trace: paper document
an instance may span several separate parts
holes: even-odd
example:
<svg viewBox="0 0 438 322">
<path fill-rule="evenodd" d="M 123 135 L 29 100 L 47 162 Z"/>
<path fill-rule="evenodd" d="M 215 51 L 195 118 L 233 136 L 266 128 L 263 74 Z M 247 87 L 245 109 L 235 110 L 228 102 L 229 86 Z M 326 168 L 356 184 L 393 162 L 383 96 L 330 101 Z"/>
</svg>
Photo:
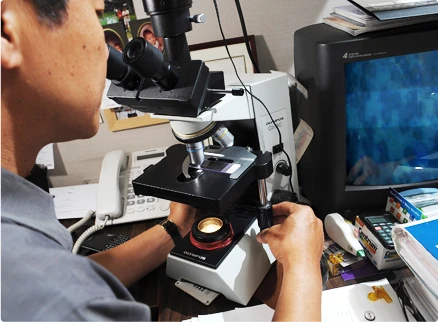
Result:
<svg viewBox="0 0 438 322">
<path fill-rule="evenodd" d="M 322 303 L 321 310 L 322 322 L 369 322 L 372 317 L 374 322 L 389 321 L 405 321 L 405 317 L 403 313 L 397 295 L 386 278 L 378 281 L 347 286 L 334 289 L 328 290 L 322 292 Z M 240 308 L 236 308 L 235 310 L 207 315 L 202 315 L 185 321 L 211 322 L 241 321 L 272 321 L 275 311 L 263 303 L 262 305 Z M 388 296 L 386 300 L 383 298 L 379 298 L 373 301 L 368 298 L 369 294 L 375 294 L 376 290 L 372 287 L 382 287 Z"/>
<path fill-rule="evenodd" d="M 58 219 L 62 219 L 81 218 L 87 215 L 88 211 L 96 211 L 97 195 L 98 184 L 89 184 L 87 185 L 82 185 L 54 188 L 49 189 L 51 195 L 53 196 L 55 208 L 55 212 Z"/>
<path fill-rule="evenodd" d="M 234 321 L 272 321 L 273 316 L 274 314 L 274 310 L 264 304 L 261 305 L 244 308 L 236 308 L 234 312 Z"/>
<path fill-rule="evenodd" d="M 406 321 L 396 294 L 386 278 L 378 281 L 352 285 L 323 291 L 322 296 L 321 316 L 323 322 L 354 322 L 358 321 L 369 322 L 370 316 L 374 316 L 374 322 L 385 321 Z M 372 286 L 382 286 L 392 300 L 390 304 L 383 298 L 373 301 L 368 298 L 368 294 L 376 292 Z"/>
<path fill-rule="evenodd" d="M 438 217 L 433 217 L 395 226 L 392 231 L 392 238 L 394 242 L 395 249 L 414 274 L 435 297 L 438 298 L 438 240 L 437 236 L 438 226 Z"/>
<path fill-rule="evenodd" d="M 230 311 L 227 311 L 213 314 L 205 315 L 199 315 L 198 317 L 198 321 L 201 322 L 217 322 L 234 321 L 234 310 Z"/>
<path fill-rule="evenodd" d="M 185 320 L 182 322 L 227 322 L 238 321 L 242 322 L 251 321 L 253 322 L 258 321 L 272 321 L 274 310 L 264 304 L 260 305 L 250 307 L 238 308 L 234 310 L 228 311 L 205 315 L 200 315 L 191 319 Z"/>
<path fill-rule="evenodd" d="M 313 137 L 314 133 L 312 129 L 304 120 L 300 119 L 300 122 L 297 128 L 294 133 L 296 163 L 298 163 L 303 155 L 307 149 Z"/>
<path fill-rule="evenodd" d="M 112 109 L 118 107 L 122 106 L 113 100 L 107 97 L 107 94 L 111 84 L 111 81 L 107 79 L 106 79 L 104 91 L 102 96 L 102 100 L 100 108 L 101 110 L 108 109 Z"/>
<path fill-rule="evenodd" d="M 37 156 L 36 163 L 37 164 L 43 165 L 47 167 L 47 169 L 52 170 L 55 168 L 54 159 L 54 149 L 53 151 L 54 145 L 55 144 L 51 143 L 42 148 Z"/>
</svg>

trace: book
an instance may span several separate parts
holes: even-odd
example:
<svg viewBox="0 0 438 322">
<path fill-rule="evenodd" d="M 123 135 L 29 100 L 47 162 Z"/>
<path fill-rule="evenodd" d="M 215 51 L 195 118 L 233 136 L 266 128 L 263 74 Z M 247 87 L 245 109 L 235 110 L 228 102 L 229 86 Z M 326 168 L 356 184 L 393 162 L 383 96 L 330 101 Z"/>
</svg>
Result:
<svg viewBox="0 0 438 322">
<path fill-rule="evenodd" d="M 424 248 L 428 252 L 434 257 L 438 265 L 438 239 L 437 235 L 438 229 L 438 218 L 434 218 L 434 220 L 428 221 L 421 221 L 416 224 L 410 226 L 405 228 Z M 436 266 L 437 271 L 438 273 L 438 266 Z"/>
<path fill-rule="evenodd" d="M 333 12 L 338 15 L 349 19 L 353 20 L 362 24 L 366 24 L 370 22 L 375 21 L 378 19 L 357 7 L 353 5 L 347 5 L 343 6 L 334 7 Z"/>
<path fill-rule="evenodd" d="M 334 7 L 333 10 L 332 16 L 345 20 L 352 23 L 356 25 L 369 27 L 389 25 L 390 26 L 397 23 L 401 23 L 401 20 L 384 20 L 382 21 L 360 9 L 353 5 L 346 5 L 344 6 Z M 403 19 L 403 23 L 411 22 L 419 22 L 423 21 L 424 17 L 412 17 Z"/>
<path fill-rule="evenodd" d="M 400 19 L 391 21 L 383 21 L 383 22 L 376 20 L 372 23 L 367 25 L 366 24 L 353 21 L 353 19 L 349 18 L 343 18 L 338 13 L 337 17 L 332 15 L 328 17 L 323 18 L 323 22 L 328 25 L 338 29 L 346 32 L 354 36 L 356 36 L 364 33 L 395 28 L 434 21 L 438 21 L 438 15 L 434 15 L 420 18 Z"/>
<path fill-rule="evenodd" d="M 406 224 L 394 226 L 392 233 L 392 237 L 396 251 L 418 279 L 437 299 L 438 297 L 438 217 L 433 217 L 425 219 L 411 222 Z"/>
<path fill-rule="evenodd" d="M 438 14 L 438 0 L 372 0 L 347 0 L 351 3 L 365 12 L 376 17 L 377 19 L 382 20 L 398 19 Z"/>
</svg>

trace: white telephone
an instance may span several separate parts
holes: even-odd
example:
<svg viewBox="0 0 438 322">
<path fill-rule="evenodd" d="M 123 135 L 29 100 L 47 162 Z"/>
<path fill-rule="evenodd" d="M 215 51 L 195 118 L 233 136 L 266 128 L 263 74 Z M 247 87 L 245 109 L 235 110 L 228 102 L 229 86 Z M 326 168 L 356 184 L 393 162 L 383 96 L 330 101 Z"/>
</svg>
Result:
<svg viewBox="0 0 438 322">
<path fill-rule="evenodd" d="M 121 150 L 112 151 L 107 153 L 103 160 L 100 174 L 97 198 L 96 213 L 96 225 L 104 222 L 106 216 L 109 216 L 106 225 L 117 224 L 166 217 L 169 215 L 170 201 L 149 196 L 135 196 L 132 185 L 132 180 L 139 176 L 145 168 L 158 162 L 166 156 L 166 146 L 158 149 L 139 151 L 128 154 Z"/>
</svg>

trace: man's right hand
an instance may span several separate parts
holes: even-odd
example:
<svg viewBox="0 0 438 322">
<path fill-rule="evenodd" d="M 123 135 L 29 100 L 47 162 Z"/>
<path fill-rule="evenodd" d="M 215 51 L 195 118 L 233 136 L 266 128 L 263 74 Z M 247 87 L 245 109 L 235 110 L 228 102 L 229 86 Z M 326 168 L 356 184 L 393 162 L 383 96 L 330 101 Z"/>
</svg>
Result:
<svg viewBox="0 0 438 322">
<path fill-rule="evenodd" d="M 273 212 L 275 225 L 260 232 L 257 236 L 257 240 L 261 243 L 267 243 L 271 251 L 276 258 L 286 269 L 298 261 L 309 261 L 318 265 L 322 255 L 324 238 L 322 221 L 317 218 L 310 207 L 287 202 L 284 202 L 273 206 Z"/>
</svg>

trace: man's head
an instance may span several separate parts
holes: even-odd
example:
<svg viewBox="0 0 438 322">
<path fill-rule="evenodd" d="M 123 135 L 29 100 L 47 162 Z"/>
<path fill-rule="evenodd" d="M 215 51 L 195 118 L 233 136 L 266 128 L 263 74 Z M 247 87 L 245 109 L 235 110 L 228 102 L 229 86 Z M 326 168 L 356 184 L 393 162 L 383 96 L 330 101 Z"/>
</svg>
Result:
<svg viewBox="0 0 438 322">
<path fill-rule="evenodd" d="M 107 53 L 103 32 L 96 13 L 103 11 L 104 7 L 103 0 L 4 0 L 1 7 L 2 30 L 1 49 L 2 79 L 2 114 L 7 113 L 10 117 L 2 118 L 2 127 L 13 128 L 12 132 L 27 131 L 34 134 L 36 144 L 46 141 L 55 142 L 91 137 L 96 133 L 99 125 L 99 108 L 105 81 Z"/>
<path fill-rule="evenodd" d="M 49 26 L 61 25 L 64 21 L 67 14 L 67 10 L 68 0 L 51 1 L 49 0 L 32 0 L 30 1 L 34 8 L 41 22 Z"/>
</svg>

